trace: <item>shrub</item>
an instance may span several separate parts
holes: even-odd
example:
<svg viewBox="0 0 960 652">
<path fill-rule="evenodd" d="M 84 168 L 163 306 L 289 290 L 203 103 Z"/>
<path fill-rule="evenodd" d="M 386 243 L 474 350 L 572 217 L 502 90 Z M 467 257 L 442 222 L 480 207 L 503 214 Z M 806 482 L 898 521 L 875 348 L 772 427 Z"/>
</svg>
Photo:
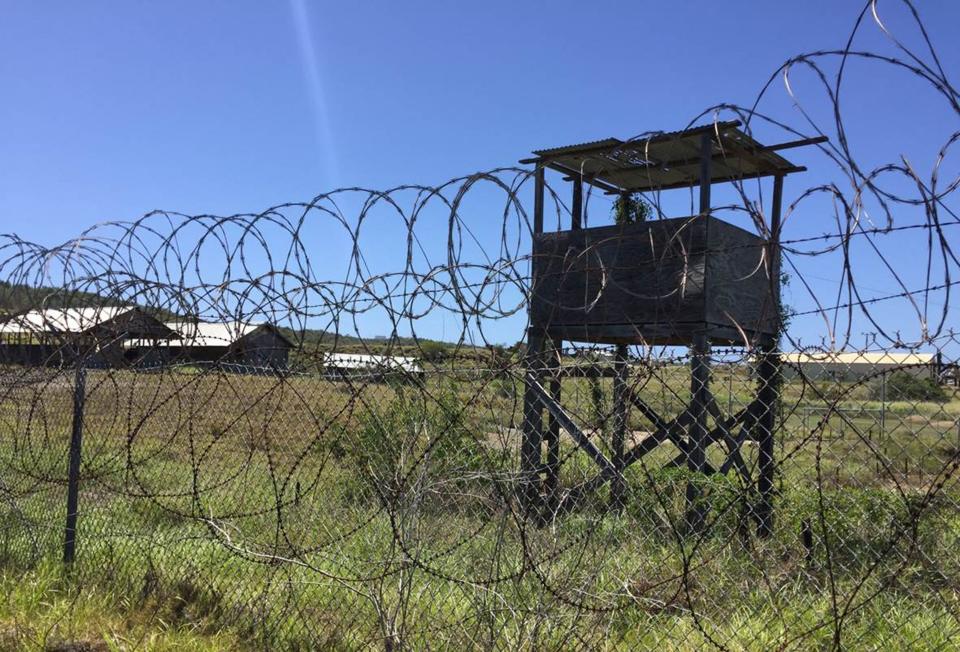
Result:
<svg viewBox="0 0 960 652">
<path fill-rule="evenodd" d="M 506 374 L 497 378 L 493 381 L 493 385 L 495 388 L 496 394 L 502 398 L 510 400 L 516 400 L 518 393 L 518 381 L 512 376 Z"/>
<path fill-rule="evenodd" d="M 433 363 L 438 363 L 442 362 L 449 356 L 450 352 L 447 345 L 443 343 L 430 340 L 421 340 L 419 343 L 419 351 L 421 358 L 425 361 Z"/>
<path fill-rule="evenodd" d="M 928 377 L 919 377 L 905 371 L 897 371 L 887 376 L 884 389 L 884 379 L 878 378 L 871 382 L 871 398 L 875 400 L 900 401 L 926 401 L 942 403 L 947 401 L 948 397 L 941 386 L 934 380 Z"/>
<path fill-rule="evenodd" d="M 365 416 L 354 440 L 347 453 L 364 484 L 382 499 L 390 503 L 400 500 L 416 481 L 429 478 L 449 480 L 463 477 L 465 472 L 482 468 L 484 461 L 484 452 L 473 431 L 467 427 L 463 417 L 463 407 L 454 388 L 439 391 L 438 395 L 429 397 L 416 392 L 405 392 L 401 387 L 393 400 L 381 409 L 374 407 Z"/>
<path fill-rule="evenodd" d="M 836 380 L 830 381 L 817 381 L 816 387 L 819 394 L 825 401 L 861 401 L 868 400 L 872 395 L 872 389 L 865 384 L 858 384 Z"/>
<path fill-rule="evenodd" d="M 593 414 L 593 421 L 594 427 L 602 430 L 606 428 L 607 413 L 606 400 L 602 385 L 599 379 L 592 375 L 589 379 L 590 395 Z"/>
<path fill-rule="evenodd" d="M 620 196 L 614 203 L 612 209 L 615 224 L 620 225 L 632 224 L 644 222 L 650 219 L 653 211 L 650 205 L 641 196 L 634 194 Z"/>
</svg>

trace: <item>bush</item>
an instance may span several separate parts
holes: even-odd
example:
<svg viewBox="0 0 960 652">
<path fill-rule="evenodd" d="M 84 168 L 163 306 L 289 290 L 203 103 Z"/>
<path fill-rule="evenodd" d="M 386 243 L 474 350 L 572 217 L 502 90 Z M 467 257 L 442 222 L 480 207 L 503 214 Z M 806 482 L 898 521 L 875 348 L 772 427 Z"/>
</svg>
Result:
<svg viewBox="0 0 960 652">
<path fill-rule="evenodd" d="M 858 384 L 836 380 L 831 381 L 818 381 L 816 384 L 817 391 L 824 400 L 832 402 L 837 401 L 860 401 L 869 400 L 872 396 L 872 387 L 869 387 L 865 384 Z"/>
<path fill-rule="evenodd" d="M 634 224 L 644 222 L 650 219 L 653 211 L 650 205 L 641 196 L 634 194 L 620 196 L 614 203 L 612 209 L 615 224 L 619 225 Z"/>
<path fill-rule="evenodd" d="M 450 354 L 448 346 L 443 343 L 430 340 L 421 340 L 419 343 L 419 350 L 420 356 L 424 361 L 432 363 L 442 363 Z"/>
<path fill-rule="evenodd" d="M 484 468 L 484 452 L 472 429 L 468 428 L 463 416 L 463 406 L 454 388 L 447 388 L 430 397 L 414 392 L 399 391 L 393 400 L 382 408 L 374 407 L 365 415 L 353 441 L 346 452 L 360 478 L 380 499 L 392 504 L 401 499 L 418 477 L 422 482 L 427 475 L 433 481 L 449 481 L 461 478 L 470 471 Z"/>
<path fill-rule="evenodd" d="M 880 378 L 874 380 L 871 384 L 871 398 L 875 400 L 900 401 L 925 401 L 942 403 L 946 402 L 948 398 L 942 387 L 934 380 L 928 377 L 919 377 L 905 371 L 897 371 L 886 377 L 886 385 L 884 390 L 884 380 Z"/>
<path fill-rule="evenodd" d="M 593 414 L 593 427 L 602 430 L 606 428 L 606 424 L 608 411 L 607 411 L 605 395 L 600 380 L 594 376 L 589 377 L 590 395 Z"/>
</svg>

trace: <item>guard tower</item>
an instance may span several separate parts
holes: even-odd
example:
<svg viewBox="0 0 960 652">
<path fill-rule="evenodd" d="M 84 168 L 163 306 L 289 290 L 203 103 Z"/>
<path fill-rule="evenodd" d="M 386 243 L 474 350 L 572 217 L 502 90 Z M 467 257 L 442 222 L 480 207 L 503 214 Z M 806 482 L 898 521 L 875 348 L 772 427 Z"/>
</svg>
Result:
<svg viewBox="0 0 960 652">
<path fill-rule="evenodd" d="M 681 450 L 682 462 L 693 473 L 737 472 L 752 492 L 750 508 L 762 536 L 771 533 L 774 468 L 774 409 L 778 399 L 779 243 L 783 177 L 805 170 L 784 159 L 779 151 L 826 141 L 821 137 L 764 146 L 742 131 L 737 121 L 715 123 L 635 141 L 607 140 L 537 151 L 520 163 L 536 165 L 532 278 L 529 318 L 523 438 L 521 445 L 522 499 L 529 514 L 559 513 L 571 509 L 582 496 L 610 483 L 611 506 L 621 508 L 628 497 L 624 470 L 668 440 Z M 555 354 L 564 341 L 616 344 L 613 429 L 608 435 L 610 456 L 605 455 L 562 405 L 561 375 Z M 691 363 L 691 402 L 680 414 L 667 419 L 628 389 L 627 346 L 633 344 L 689 346 Z M 698 215 L 583 229 L 584 183 L 603 193 L 624 197 L 678 189 L 699 192 Z M 757 392 L 750 404 L 734 414 L 724 415 L 710 391 L 710 352 L 712 344 L 745 345 L 757 353 Z M 711 185 L 772 176 L 769 227 L 757 235 L 711 215 Z M 593 479 L 559 495 L 559 430 L 563 428 L 599 467 Z M 544 194 L 546 169 L 563 174 L 572 185 L 571 229 L 544 233 Z M 651 433 L 629 450 L 625 449 L 628 411 L 632 406 L 651 424 Z M 687 483 L 687 528 L 700 529 L 706 519 L 695 482 Z M 750 438 L 758 444 L 756 479 L 741 455 L 741 444 Z M 718 469 L 708 463 L 705 452 L 711 444 L 723 445 L 725 461 Z"/>
</svg>

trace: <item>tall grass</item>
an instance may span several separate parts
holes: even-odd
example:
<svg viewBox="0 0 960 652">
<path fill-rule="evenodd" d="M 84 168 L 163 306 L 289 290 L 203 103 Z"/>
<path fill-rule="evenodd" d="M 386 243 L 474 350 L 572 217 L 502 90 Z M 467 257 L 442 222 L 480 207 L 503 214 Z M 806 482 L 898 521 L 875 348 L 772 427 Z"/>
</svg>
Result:
<svg viewBox="0 0 960 652">
<path fill-rule="evenodd" d="M 159 649 L 273 648 L 278 649 L 646 649 L 695 650 L 716 642 L 732 649 L 807 649 L 830 646 L 838 633 L 847 648 L 940 649 L 957 644 L 960 531 L 956 485 L 949 482 L 934 501 L 924 499 L 932 481 L 895 484 L 854 432 L 820 446 L 795 415 L 786 418 L 775 536 L 761 541 L 747 526 L 752 495 L 735 476 L 691 477 L 685 470 L 660 468 L 676 452 L 667 447 L 629 469 L 630 500 L 622 514 L 609 514 L 604 490 L 561 519 L 536 527 L 522 521 L 514 501 L 519 388 L 500 379 L 432 382 L 425 389 L 371 384 L 350 390 L 318 379 L 201 376 L 129 378 L 99 385 L 88 404 L 78 555 L 69 575 L 60 567 L 69 386 L 43 390 L 43 415 L 24 413 L 27 397 L 9 397 L 0 404 L 0 462 L 9 498 L 0 507 L 1 586 L 11 595 L 1 619 L 15 646 L 49 647 L 59 641 L 95 640 L 122 647 L 140 639 Z M 684 486 L 696 480 L 709 507 L 709 526 L 703 536 L 683 535 Z M 944 441 L 944 431 L 928 422 L 885 436 L 906 455 Z M 596 467 L 563 437 L 564 486 L 592 477 Z M 587 380 L 565 383 L 571 413 L 592 415 L 596 407 Z"/>
</svg>

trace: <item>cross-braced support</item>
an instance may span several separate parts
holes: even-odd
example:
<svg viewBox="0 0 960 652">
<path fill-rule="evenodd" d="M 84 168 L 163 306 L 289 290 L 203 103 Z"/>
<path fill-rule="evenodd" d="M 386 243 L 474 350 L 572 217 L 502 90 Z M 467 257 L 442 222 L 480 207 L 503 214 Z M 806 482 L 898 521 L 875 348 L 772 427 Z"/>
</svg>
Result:
<svg viewBox="0 0 960 652">
<path fill-rule="evenodd" d="M 555 368 L 546 376 L 529 369 L 525 379 L 527 401 L 524 434 L 525 501 L 530 513 L 540 517 L 547 513 L 556 515 L 575 510 L 582 500 L 610 482 L 609 503 L 611 510 L 619 511 L 626 505 L 628 493 L 626 470 L 668 442 L 680 451 L 678 455 L 666 463 L 665 467 L 685 467 L 692 473 L 686 489 L 686 530 L 691 533 L 701 532 L 706 526 L 708 514 L 705 497 L 695 478 L 717 474 L 736 473 L 750 503 L 748 511 L 756 515 L 761 536 L 768 534 L 772 525 L 773 476 L 775 465 L 773 454 L 773 410 L 766 407 L 775 403 L 775 384 L 770 382 L 771 360 L 762 356 L 757 375 L 759 384 L 757 396 L 751 403 L 732 414 L 724 414 L 710 390 L 709 347 L 705 340 L 691 355 L 691 399 L 689 405 L 671 419 L 666 419 L 631 389 L 626 347 L 619 348 L 615 363 L 613 423 L 608 458 L 594 440 L 597 435 L 579 426 L 560 401 L 561 376 Z M 563 431 L 598 465 L 597 475 L 581 484 L 561 491 L 559 487 L 559 441 Z M 652 431 L 630 448 L 626 448 L 629 414 L 632 407 L 652 426 Z M 745 441 L 757 442 L 759 452 L 756 479 L 741 452 Z M 707 451 L 712 444 L 723 448 L 723 462 L 716 466 L 707 459 Z M 532 426 L 543 427 L 544 410 L 548 420 L 542 439 L 536 436 Z M 547 442 L 546 464 L 541 464 L 541 441 Z"/>
</svg>

